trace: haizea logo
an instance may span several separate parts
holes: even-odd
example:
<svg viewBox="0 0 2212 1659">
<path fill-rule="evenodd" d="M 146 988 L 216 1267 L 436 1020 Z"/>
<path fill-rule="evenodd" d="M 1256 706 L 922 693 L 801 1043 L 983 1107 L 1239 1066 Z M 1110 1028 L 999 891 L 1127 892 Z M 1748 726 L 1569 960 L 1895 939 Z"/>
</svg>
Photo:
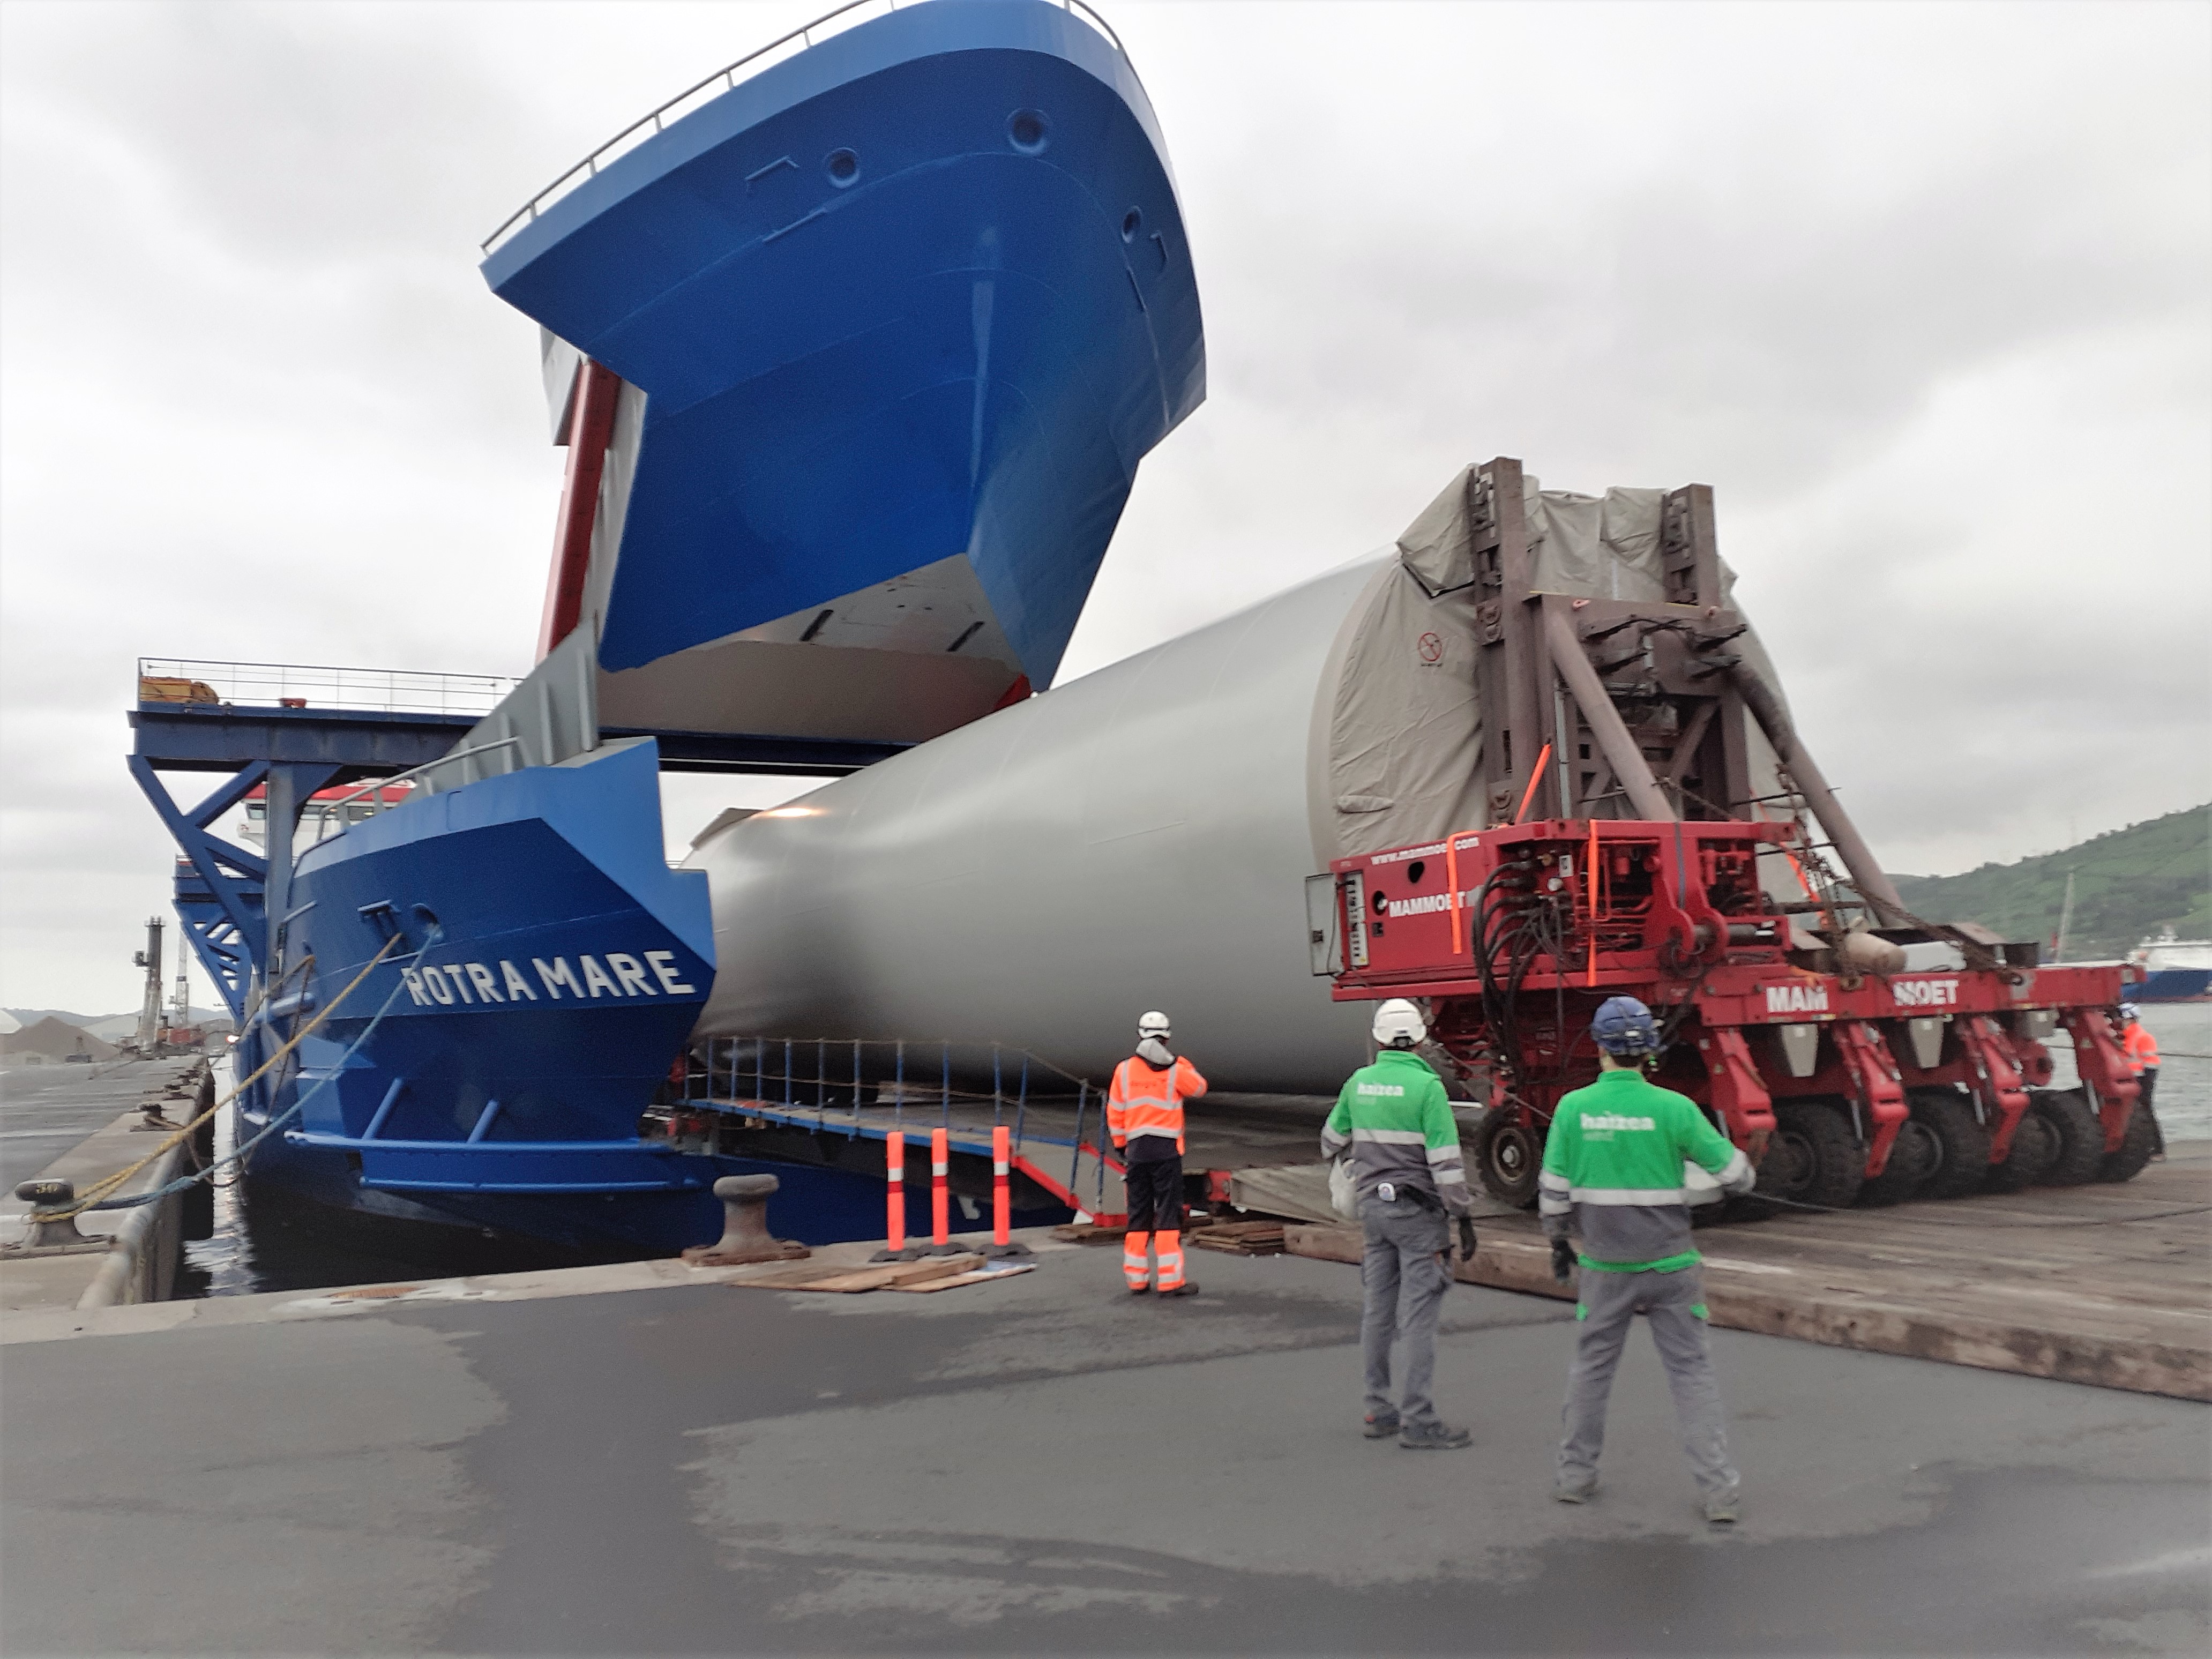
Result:
<svg viewBox="0 0 2212 1659">
<path fill-rule="evenodd" d="M 564 956 L 549 962 L 534 957 L 530 960 L 548 999 L 558 1001 L 564 992 L 580 1000 L 696 994 L 696 988 L 678 976 L 672 951 L 647 951 L 639 957 L 620 952 L 606 952 L 604 967 L 592 955 L 580 955 L 580 977 Z M 475 962 L 402 968 L 401 978 L 416 1006 L 514 1003 L 540 1000 L 539 992 L 512 961 L 501 960 L 496 979 L 489 965 Z"/>
<path fill-rule="evenodd" d="M 1361 1082 L 1356 1085 L 1356 1092 L 1362 1097 L 1401 1097 L 1407 1093 L 1403 1086 L 1380 1083 Z"/>
<path fill-rule="evenodd" d="M 1656 1128 L 1655 1120 L 1650 1116 L 1632 1115 L 1615 1113 L 1584 1113 L 1580 1120 L 1583 1130 L 1634 1130 L 1650 1131 Z"/>
</svg>

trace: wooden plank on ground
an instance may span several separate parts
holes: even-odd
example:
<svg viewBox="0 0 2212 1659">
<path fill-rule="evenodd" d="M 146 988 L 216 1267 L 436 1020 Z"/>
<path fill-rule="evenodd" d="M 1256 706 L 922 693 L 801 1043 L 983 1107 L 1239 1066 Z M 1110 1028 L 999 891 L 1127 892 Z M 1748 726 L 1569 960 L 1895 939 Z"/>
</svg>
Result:
<svg viewBox="0 0 2212 1659">
<path fill-rule="evenodd" d="M 969 1271 L 979 1264 L 981 1258 L 969 1254 L 836 1270 L 826 1273 L 817 1267 L 811 1274 L 793 1271 L 728 1281 L 739 1285 L 793 1291 L 854 1294 L 943 1278 Z"/>
<path fill-rule="evenodd" d="M 933 1293 L 952 1288 L 1009 1278 L 1036 1270 L 1035 1264 L 1012 1263 L 1002 1265 L 990 1265 L 925 1282 L 900 1284 L 889 1288 L 906 1293 Z"/>
<path fill-rule="evenodd" d="M 1127 1230 L 1125 1226 L 1103 1224 L 1096 1223 L 1078 1223 L 1056 1226 L 1052 1229 L 1051 1237 L 1060 1242 L 1085 1244 L 1101 1244 L 1120 1243 L 1126 1236 Z"/>
<path fill-rule="evenodd" d="M 1284 1249 L 1284 1223 L 1279 1220 L 1256 1220 L 1234 1223 L 1218 1223 L 1190 1230 L 1184 1237 L 1195 1248 L 1246 1256 L 1281 1254 Z"/>
</svg>

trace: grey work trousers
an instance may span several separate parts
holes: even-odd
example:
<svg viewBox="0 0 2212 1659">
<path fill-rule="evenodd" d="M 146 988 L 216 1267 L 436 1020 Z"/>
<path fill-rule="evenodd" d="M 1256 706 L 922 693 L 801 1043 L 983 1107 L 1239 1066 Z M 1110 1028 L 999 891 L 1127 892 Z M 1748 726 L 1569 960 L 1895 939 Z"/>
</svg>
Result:
<svg viewBox="0 0 2212 1659">
<path fill-rule="evenodd" d="M 1571 1490 L 1586 1490 L 1595 1484 L 1610 1388 L 1635 1313 L 1644 1313 L 1667 1374 L 1685 1451 L 1701 1492 L 1709 1498 L 1734 1492 L 1739 1476 L 1729 1459 L 1723 1412 L 1709 1348 L 1700 1273 L 1694 1266 L 1673 1271 L 1607 1272 L 1583 1269 L 1579 1273 L 1577 1346 L 1563 1412 L 1564 1436 L 1558 1458 L 1558 1481 Z"/>
<path fill-rule="evenodd" d="M 1371 1417 L 1398 1415 L 1402 1424 L 1419 1425 L 1433 1420 L 1436 1414 L 1430 1395 L 1434 1366 L 1436 1332 L 1443 1297 L 1451 1280 L 1443 1255 L 1449 1246 L 1445 1216 L 1403 1198 L 1388 1203 L 1370 1194 L 1359 1201 L 1364 1240 L 1362 1279 L 1364 1299 L 1362 1331 L 1367 1413 Z M 1390 1352 L 1394 1340 L 1402 1337 L 1406 1351 L 1402 1395 L 1393 1401 Z"/>
</svg>

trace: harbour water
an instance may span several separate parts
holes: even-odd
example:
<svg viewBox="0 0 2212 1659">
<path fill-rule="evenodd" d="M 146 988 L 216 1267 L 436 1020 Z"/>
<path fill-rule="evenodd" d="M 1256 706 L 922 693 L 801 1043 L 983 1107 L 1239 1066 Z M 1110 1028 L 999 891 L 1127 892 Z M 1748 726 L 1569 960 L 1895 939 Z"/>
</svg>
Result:
<svg viewBox="0 0 2212 1659">
<path fill-rule="evenodd" d="M 371 1217 L 301 1199 L 277 1183 L 254 1181 L 249 1170 L 244 1177 L 227 1169 L 213 1193 L 213 1229 L 209 1238 L 187 1242 L 176 1290 L 179 1298 L 246 1295 L 268 1291 L 355 1285 L 407 1279 L 514 1272 L 580 1266 L 621 1257 L 590 1255 L 543 1241 L 461 1226 L 434 1227 Z M 227 1110 L 217 1119 L 216 1148 L 218 1160 L 235 1151 L 234 1115 Z M 218 1065 L 219 1091 L 228 1092 L 228 1066 Z"/>
</svg>

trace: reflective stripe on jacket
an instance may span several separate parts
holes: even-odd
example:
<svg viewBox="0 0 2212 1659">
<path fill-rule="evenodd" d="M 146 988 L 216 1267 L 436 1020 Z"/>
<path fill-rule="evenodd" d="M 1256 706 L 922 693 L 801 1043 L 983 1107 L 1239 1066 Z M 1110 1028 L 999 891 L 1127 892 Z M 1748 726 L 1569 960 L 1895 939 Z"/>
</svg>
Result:
<svg viewBox="0 0 2212 1659">
<path fill-rule="evenodd" d="M 2145 1070 L 2159 1068 L 2160 1058 L 2156 1038 L 2140 1021 L 2126 1026 L 2122 1035 L 2120 1046 L 2133 1074 L 2140 1076 Z"/>
<path fill-rule="evenodd" d="M 1139 1138 L 1156 1137 L 1172 1140 L 1177 1155 L 1184 1150 L 1184 1117 L 1182 1101 L 1204 1096 L 1207 1083 L 1187 1059 L 1178 1056 L 1170 1067 L 1159 1067 L 1140 1056 L 1122 1060 L 1113 1074 L 1107 1103 L 1108 1128 L 1116 1149 Z"/>
<path fill-rule="evenodd" d="M 1680 1267 L 1697 1261 L 1682 1176 L 1685 1161 L 1692 1161 L 1731 1187 L 1748 1188 L 1752 1171 L 1746 1156 L 1719 1133 L 1690 1097 L 1652 1085 L 1638 1071 L 1602 1072 L 1594 1084 L 1562 1097 L 1547 1137 L 1539 1182 L 1539 1206 L 1547 1234 L 1555 1238 L 1579 1236 L 1583 1266 L 1601 1270 L 1631 1271 Z"/>
<path fill-rule="evenodd" d="M 1364 1199 L 1386 1180 L 1432 1195 L 1454 1214 L 1468 1214 L 1471 1207 L 1457 1127 L 1443 1084 L 1426 1061 L 1407 1050 L 1385 1049 L 1371 1065 L 1352 1074 L 1322 1131 L 1321 1146 L 1323 1158 L 1333 1159 L 1350 1149 L 1358 1192 Z"/>
</svg>

